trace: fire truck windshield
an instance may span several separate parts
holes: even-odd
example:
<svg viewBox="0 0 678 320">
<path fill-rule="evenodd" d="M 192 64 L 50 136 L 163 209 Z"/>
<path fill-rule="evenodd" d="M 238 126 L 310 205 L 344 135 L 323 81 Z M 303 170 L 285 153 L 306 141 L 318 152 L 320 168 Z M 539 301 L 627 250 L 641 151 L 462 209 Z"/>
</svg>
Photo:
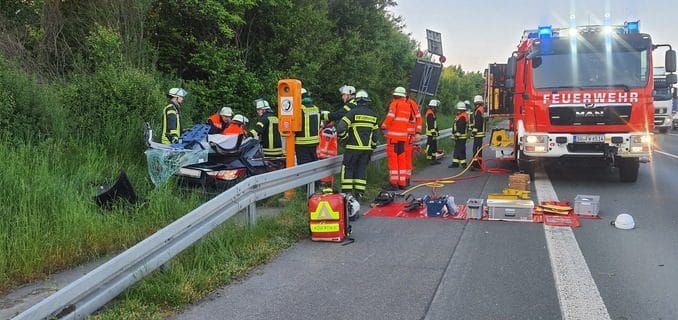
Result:
<svg viewBox="0 0 678 320">
<path fill-rule="evenodd" d="M 555 54 L 542 55 L 532 59 L 534 88 L 538 89 L 598 88 L 617 87 L 626 88 L 643 87 L 647 84 L 649 67 L 647 50 L 640 51 L 594 52 L 586 52 Z"/>
</svg>

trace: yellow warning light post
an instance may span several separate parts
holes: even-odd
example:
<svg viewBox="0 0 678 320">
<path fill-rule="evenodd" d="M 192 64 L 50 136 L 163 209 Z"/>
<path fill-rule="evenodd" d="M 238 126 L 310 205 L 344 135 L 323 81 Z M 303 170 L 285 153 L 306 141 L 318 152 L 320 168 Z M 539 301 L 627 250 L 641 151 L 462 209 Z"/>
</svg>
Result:
<svg viewBox="0 0 678 320">
<path fill-rule="evenodd" d="M 295 166 L 295 133 L 301 131 L 302 118 L 301 99 L 301 92 L 302 84 L 300 80 L 294 79 L 283 79 L 278 81 L 278 107 L 279 129 L 286 142 L 286 167 L 289 168 Z M 285 192 L 285 198 L 289 199 L 295 194 L 293 189 Z"/>
</svg>

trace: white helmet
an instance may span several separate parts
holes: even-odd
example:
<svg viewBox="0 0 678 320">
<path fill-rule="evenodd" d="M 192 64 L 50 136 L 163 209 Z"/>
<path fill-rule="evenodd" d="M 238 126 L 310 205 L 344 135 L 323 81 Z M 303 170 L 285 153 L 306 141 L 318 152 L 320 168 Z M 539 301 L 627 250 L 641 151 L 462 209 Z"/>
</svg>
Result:
<svg viewBox="0 0 678 320">
<path fill-rule="evenodd" d="M 440 101 L 435 99 L 431 99 L 428 105 L 429 106 L 434 107 L 438 107 L 440 103 Z"/>
<path fill-rule="evenodd" d="M 616 218 L 611 224 L 620 229 L 627 230 L 633 229 L 635 226 L 634 220 L 633 220 L 632 216 L 626 213 L 621 213 L 623 214 L 619 214 Z"/>
<path fill-rule="evenodd" d="M 169 95 L 173 97 L 184 97 L 188 95 L 187 91 L 181 88 L 171 88 L 169 91 Z"/>
<path fill-rule="evenodd" d="M 403 87 L 396 87 L 392 95 L 395 96 L 405 97 L 407 93 L 405 88 Z"/>
<path fill-rule="evenodd" d="M 271 109 L 271 108 L 268 102 L 264 99 L 256 99 L 255 102 L 256 109 Z"/>
<path fill-rule="evenodd" d="M 466 111 L 466 105 L 465 103 L 460 101 L 456 104 L 456 108 L 457 110 Z"/>
<path fill-rule="evenodd" d="M 308 92 L 305 88 L 301 88 L 301 95 L 304 95 L 308 93 Z"/>
<path fill-rule="evenodd" d="M 232 117 L 233 116 L 233 112 L 231 108 L 229 107 L 224 107 L 220 109 L 219 115 Z"/>
<path fill-rule="evenodd" d="M 245 117 L 244 116 L 240 114 L 236 114 L 233 118 L 232 121 L 237 122 L 243 123 L 244 125 L 245 121 Z"/>
<path fill-rule="evenodd" d="M 338 89 L 341 94 L 346 94 L 351 95 L 355 93 L 356 93 L 356 91 L 355 87 L 347 85 L 344 85 Z"/>
<path fill-rule="evenodd" d="M 471 104 L 469 100 L 465 100 L 463 103 L 467 106 L 467 108 L 471 106 Z"/>
<path fill-rule="evenodd" d="M 475 104 L 483 104 L 484 102 L 482 96 L 478 95 L 476 95 L 475 97 L 474 95 L 473 102 Z"/>
<path fill-rule="evenodd" d="M 249 119 L 245 116 L 243 116 L 243 120 L 244 120 L 243 122 L 246 126 L 249 122 Z"/>
<path fill-rule="evenodd" d="M 367 92 L 364 90 L 359 90 L 356 94 L 355 96 L 357 100 L 371 101 L 369 97 Z"/>
</svg>

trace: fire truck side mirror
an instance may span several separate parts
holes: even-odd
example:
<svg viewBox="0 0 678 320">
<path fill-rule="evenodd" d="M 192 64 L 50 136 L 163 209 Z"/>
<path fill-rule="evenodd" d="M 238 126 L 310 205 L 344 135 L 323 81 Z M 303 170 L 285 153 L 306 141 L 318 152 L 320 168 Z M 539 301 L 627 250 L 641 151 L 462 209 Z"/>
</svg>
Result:
<svg viewBox="0 0 678 320">
<path fill-rule="evenodd" d="M 666 72 L 673 73 L 671 72 L 676 72 L 676 52 L 671 49 L 666 51 L 665 58 L 665 68 Z"/>
<path fill-rule="evenodd" d="M 279 129 L 280 132 L 296 132 L 301 131 L 301 121 L 302 117 L 301 102 L 301 90 L 302 86 L 301 81 L 294 79 L 283 79 L 278 82 L 278 107 Z"/>
<path fill-rule="evenodd" d="M 516 72 L 516 65 L 517 63 L 516 58 L 515 56 L 511 56 L 508 60 L 507 64 L 506 71 L 507 78 L 515 78 Z"/>
</svg>

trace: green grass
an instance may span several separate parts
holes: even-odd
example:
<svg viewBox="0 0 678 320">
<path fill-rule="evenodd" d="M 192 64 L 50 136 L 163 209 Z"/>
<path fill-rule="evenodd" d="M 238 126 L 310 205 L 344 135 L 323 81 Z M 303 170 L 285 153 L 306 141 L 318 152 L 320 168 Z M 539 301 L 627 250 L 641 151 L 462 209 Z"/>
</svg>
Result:
<svg viewBox="0 0 678 320">
<path fill-rule="evenodd" d="M 14 148 L 0 143 L 0 166 L 4 169 L 0 179 L 0 205 L 2 209 L 0 221 L 0 291 L 5 291 L 24 283 L 43 278 L 49 274 L 112 252 L 127 248 L 194 208 L 200 200 L 196 196 L 178 201 L 171 187 L 152 189 L 148 180 L 145 165 L 118 158 L 93 145 L 79 146 L 51 141 L 36 146 L 21 145 Z M 100 209 L 95 203 L 96 186 L 113 182 L 121 168 L 125 168 L 138 194 L 144 197 L 143 202 L 135 206 L 119 205 L 108 211 Z"/>
</svg>

